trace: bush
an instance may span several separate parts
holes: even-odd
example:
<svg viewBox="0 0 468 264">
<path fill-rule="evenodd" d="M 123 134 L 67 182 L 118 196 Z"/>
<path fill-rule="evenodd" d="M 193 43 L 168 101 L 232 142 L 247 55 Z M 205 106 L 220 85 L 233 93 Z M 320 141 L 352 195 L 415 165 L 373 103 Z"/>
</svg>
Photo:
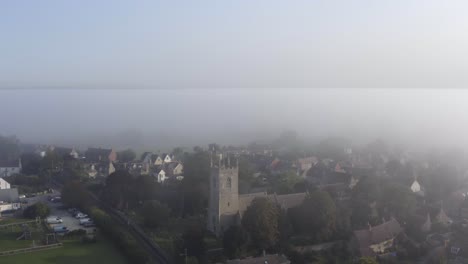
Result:
<svg viewBox="0 0 468 264">
<path fill-rule="evenodd" d="M 82 237 L 86 235 L 86 230 L 80 229 L 76 229 L 78 230 L 73 230 L 67 233 L 63 236 L 65 239 L 68 238 L 72 239 L 73 238 L 78 238 Z"/>
<path fill-rule="evenodd" d="M 23 213 L 24 217 L 29 218 L 35 218 L 37 217 L 44 218 L 48 216 L 50 212 L 50 208 L 45 204 L 41 202 L 39 202 L 26 208 Z"/>
<path fill-rule="evenodd" d="M 141 209 L 140 214 L 142 215 L 144 223 L 145 226 L 151 228 L 157 228 L 167 223 L 170 214 L 170 210 L 165 204 L 161 204 L 159 201 L 153 200 L 151 201 L 145 201 Z"/>
<path fill-rule="evenodd" d="M 126 256 L 130 263 L 148 263 L 149 258 L 145 251 L 140 247 L 132 236 L 127 231 L 122 228 L 106 213 L 100 209 L 95 207 L 93 207 L 89 210 L 89 214 L 104 234 L 108 236 L 116 245 L 119 250 Z"/>
</svg>

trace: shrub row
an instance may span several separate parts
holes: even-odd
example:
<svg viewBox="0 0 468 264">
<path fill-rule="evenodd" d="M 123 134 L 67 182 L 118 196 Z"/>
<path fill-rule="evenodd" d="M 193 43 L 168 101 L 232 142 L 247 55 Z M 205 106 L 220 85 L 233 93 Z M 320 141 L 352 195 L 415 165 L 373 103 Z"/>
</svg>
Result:
<svg viewBox="0 0 468 264">
<path fill-rule="evenodd" d="M 139 246 L 137 242 L 128 231 L 125 230 L 116 223 L 107 213 L 100 209 L 96 207 L 89 208 L 89 215 L 94 221 L 103 233 L 115 243 L 117 247 L 128 259 L 130 263 L 149 263 L 149 257 L 145 251 Z"/>
</svg>

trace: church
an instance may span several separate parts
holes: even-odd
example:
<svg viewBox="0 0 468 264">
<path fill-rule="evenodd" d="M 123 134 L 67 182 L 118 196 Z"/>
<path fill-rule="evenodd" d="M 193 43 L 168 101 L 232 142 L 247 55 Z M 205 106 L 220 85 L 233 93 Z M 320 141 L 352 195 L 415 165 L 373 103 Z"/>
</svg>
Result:
<svg viewBox="0 0 468 264">
<path fill-rule="evenodd" d="M 214 233 L 215 235 L 220 236 L 231 226 L 236 225 L 240 225 L 240 221 L 242 216 L 255 198 L 260 197 L 264 197 L 274 202 L 284 210 L 295 207 L 300 205 L 306 197 L 307 193 L 299 193 L 282 195 L 268 194 L 266 192 L 252 193 L 239 195 L 238 190 L 238 161 L 232 162 L 232 164 L 229 156 L 224 158 L 222 154 L 216 154 L 213 161 L 213 155 L 211 161 L 210 188 L 207 229 Z"/>
</svg>

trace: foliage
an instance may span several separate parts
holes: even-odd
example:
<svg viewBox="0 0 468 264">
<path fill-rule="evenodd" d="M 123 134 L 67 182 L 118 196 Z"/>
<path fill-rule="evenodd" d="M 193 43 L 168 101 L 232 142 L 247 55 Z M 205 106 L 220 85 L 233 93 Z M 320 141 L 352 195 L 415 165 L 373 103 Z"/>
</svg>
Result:
<svg viewBox="0 0 468 264">
<path fill-rule="evenodd" d="M 26 208 L 23 213 L 24 217 L 31 218 L 35 218 L 37 217 L 44 218 L 48 216 L 50 212 L 50 208 L 45 204 L 41 202 L 36 203 Z"/>
<path fill-rule="evenodd" d="M 147 263 L 149 257 L 145 251 L 140 247 L 136 241 L 127 231 L 122 228 L 106 213 L 97 207 L 93 207 L 88 212 L 91 217 L 97 225 L 116 245 L 121 252 L 126 256 L 130 263 Z"/>
<path fill-rule="evenodd" d="M 270 177 L 271 179 L 272 187 L 275 193 L 279 194 L 283 194 L 294 193 L 297 185 L 302 182 L 303 179 L 297 175 L 294 171 L 289 171 L 279 174 L 280 175 L 275 175 Z"/>
<path fill-rule="evenodd" d="M 406 221 L 416 208 L 416 200 L 414 194 L 410 190 L 410 189 L 404 186 L 396 184 L 389 184 L 383 186 L 383 190 L 382 195 L 379 202 L 379 206 L 381 211 L 381 215 L 387 217 L 394 216 L 400 220 Z"/>
<path fill-rule="evenodd" d="M 20 171 L 24 174 L 29 175 L 37 175 L 40 173 L 41 165 L 41 158 L 37 155 L 33 153 L 25 153 L 21 155 L 22 170 Z"/>
<path fill-rule="evenodd" d="M 132 161 L 136 158 L 136 153 L 131 149 L 128 149 L 121 151 L 117 153 L 117 156 L 119 161 L 124 163 Z"/>
<path fill-rule="evenodd" d="M 45 155 L 41 161 L 41 169 L 43 170 L 56 171 L 63 166 L 63 157 L 56 152 L 57 151 L 47 150 Z"/>
<path fill-rule="evenodd" d="M 229 259 L 239 258 L 245 250 L 245 246 L 248 241 L 248 233 L 240 226 L 232 226 L 224 233 L 223 240 L 223 244 L 224 252 Z"/>
<path fill-rule="evenodd" d="M 181 187 L 184 198 L 184 214 L 192 215 L 204 213 L 204 211 L 207 206 L 208 202 L 210 167 L 210 158 L 208 153 L 203 151 L 199 151 L 191 154 L 186 154 L 184 160 L 184 179 Z"/>
<path fill-rule="evenodd" d="M 362 257 L 360 258 L 358 263 L 361 264 L 378 264 L 378 262 L 374 259 L 376 258 L 368 257 Z"/>
<path fill-rule="evenodd" d="M 187 226 L 181 237 L 176 242 L 175 249 L 176 247 L 176 252 L 182 253 L 186 250 L 188 257 L 195 257 L 199 263 L 204 263 L 206 250 L 206 245 L 204 239 L 205 236 L 204 229 L 201 225 L 193 224 L 188 226 Z M 180 257 L 180 254 L 177 256 Z"/>
<path fill-rule="evenodd" d="M 73 181 L 63 186 L 62 191 L 62 199 L 63 203 L 71 207 L 74 207 L 85 208 L 89 205 L 90 201 L 90 197 L 87 191 L 80 181 Z"/>
<path fill-rule="evenodd" d="M 169 218 L 170 210 L 166 205 L 162 204 L 158 201 L 154 200 L 149 200 L 151 201 L 145 201 L 141 209 L 140 213 L 143 218 L 144 222 L 144 226 L 152 228 L 157 228 L 161 226 L 162 225 L 166 224 Z"/>
<path fill-rule="evenodd" d="M 242 225 L 250 235 L 252 245 L 259 250 L 267 249 L 273 247 L 278 241 L 279 237 L 278 224 L 279 208 L 268 199 L 266 198 L 255 198 L 244 214 L 242 221 Z"/>
<path fill-rule="evenodd" d="M 336 222 L 337 210 L 334 202 L 328 193 L 323 191 L 314 191 L 305 199 L 302 205 L 295 210 L 293 221 L 295 225 L 297 232 L 307 234 L 313 236 L 317 242 L 327 241 L 334 233 L 336 229 Z"/>
<path fill-rule="evenodd" d="M 110 174 L 106 179 L 106 186 L 104 190 L 104 198 L 109 204 L 118 209 L 121 210 L 125 208 L 128 208 L 128 204 L 132 196 L 132 185 L 133 179 L 131 175 L 128 171 L 124 170 L 118 170 Z"/>
</svg>

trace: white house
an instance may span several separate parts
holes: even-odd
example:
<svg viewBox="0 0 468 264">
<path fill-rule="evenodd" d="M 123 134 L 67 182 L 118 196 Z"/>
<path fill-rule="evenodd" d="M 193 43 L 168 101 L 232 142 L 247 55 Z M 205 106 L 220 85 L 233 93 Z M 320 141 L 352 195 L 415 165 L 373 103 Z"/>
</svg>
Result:
<svg viewBox="0 0 468 264">
<path fill-rule="evenodd" d="M 154 159 L 154 165 L 157 166 L 162 165 L 163 163 L 163 158 L 162 160 L 161 156 L 157 155 Z"/>
<path fill-rule="evenodd" d="M 414 180 L 410 188 L 413 191 L 411 192 L 417 193 L 421 191 L 421 187 L 417 180 Z"/>
<path fill-rule="evenodd" d="M 168 163 L 172 162 L 172 159 L 170 155 L 168 154 L 163 155 L 164 159 L 163 158 L 164 162 L 164 163 Z"/>
<path fill-rule="evenodd" d="M 158 183 L 162 183 L 167 179 L 165 171 L 163 169 L 159 169 L 161 170 L 157 171 L 157 179 Z"/>
<path fill-rule="evenodd" d="M 0 161 L 0 177 L 8 177 L 15 174 L 19 174 L 21 171 L 22 166 L 21 163 L 21 159 L 14 161 Z"/>
<path fill-rule="evenodd" d="M 11 188 L 10 183 L 9 183 L 2 178 L 0 178 L 0 189 L 9 189 Z"/>
</svg>

